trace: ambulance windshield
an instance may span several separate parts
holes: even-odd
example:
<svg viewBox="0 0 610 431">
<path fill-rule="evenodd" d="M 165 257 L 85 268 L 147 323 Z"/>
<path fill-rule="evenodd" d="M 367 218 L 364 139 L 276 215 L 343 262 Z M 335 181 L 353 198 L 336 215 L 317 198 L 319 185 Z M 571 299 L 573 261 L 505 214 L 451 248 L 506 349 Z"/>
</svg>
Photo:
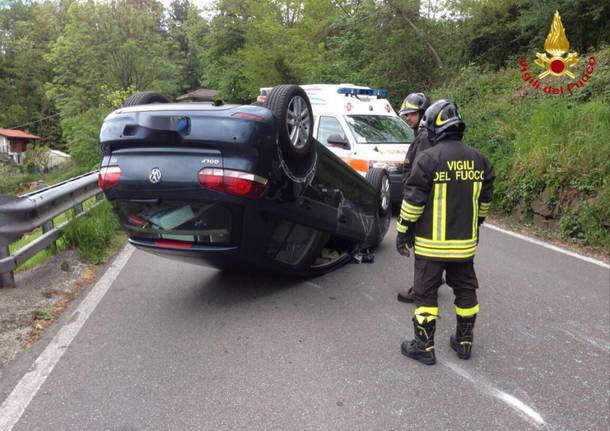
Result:
<svg viewBox="0 0 610 431">
<path fill-rule="evenodd" d="M 413 132 L 400 117 L 389 116 L 369 115 L 347 115 L 345 118 L 358 143 L 371 144 L 403 144 L 410 143 L 413 139 Z"/>
</svg>

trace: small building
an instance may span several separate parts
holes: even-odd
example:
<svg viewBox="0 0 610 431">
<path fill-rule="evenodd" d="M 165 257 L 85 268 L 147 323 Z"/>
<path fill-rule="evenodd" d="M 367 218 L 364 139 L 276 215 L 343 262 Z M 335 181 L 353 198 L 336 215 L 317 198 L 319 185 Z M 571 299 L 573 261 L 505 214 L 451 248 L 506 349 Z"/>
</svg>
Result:
<svg viewBox="0 0 610 431">
<path fill-rule="evenodd" d="M 4 129 L 0 128 L 0 154 L 6 155 L 13 162 L 17 164 L 21 163 L 26 152 L 27 144 L 31 141 L 40 139 L 40 137 L 20 130 L 10 129 Z"/>
<path fill-rule="evenodd" d="M 52 149 L 47 152 L 48 161 L 47 164 L 47 169 L 51 169 L 59 165 L 66 163 L 70 160 L 71 156 L 61 151 Z"/>
<path fill-rule="evenodd" d="M 217 97 L 220 91 L 209 89 L 199 89 L 193 91 L 177 97 L 175 101 L 182 102 L 204 102 L 209 101 L 213 102 L 219 99 Z"/>
</svg>

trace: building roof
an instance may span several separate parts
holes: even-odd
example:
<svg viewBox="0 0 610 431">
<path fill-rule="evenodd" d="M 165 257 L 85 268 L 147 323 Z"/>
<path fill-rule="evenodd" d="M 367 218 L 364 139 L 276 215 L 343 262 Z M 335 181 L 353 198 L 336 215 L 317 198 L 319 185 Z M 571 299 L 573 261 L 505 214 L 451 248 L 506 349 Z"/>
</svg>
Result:
<svg viewBox="0 0 610 431">
<path fill-rule="evenodd" d="M 6 129 L 0 128 L 0 136 L 4 136 L 8 138 L 27 139 L 32 140 L 37 139 L 41 139 L 40 137 L 35 135 L 18 130 L 12 129 Z"/>
<path fill-rule="evenodd" d="M 199 89 L 193 91 L 177 97 L 176 100 L 179 101 L 191 100 L 194 101 L 212 101 L 216 100 L 219 93 L 217 90 L 207 89 Z"/>
</svg>

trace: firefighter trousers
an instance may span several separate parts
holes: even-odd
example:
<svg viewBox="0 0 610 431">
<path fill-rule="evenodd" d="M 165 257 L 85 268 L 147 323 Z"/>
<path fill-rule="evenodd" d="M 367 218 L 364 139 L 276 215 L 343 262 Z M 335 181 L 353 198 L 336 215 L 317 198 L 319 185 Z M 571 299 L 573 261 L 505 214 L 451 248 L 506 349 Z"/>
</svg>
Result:
<svg viewBox="0 0 610 431">
<path fill-rule="evenodd" d="M 476 289 L 478 289 L 478 282 L 472 260 L 463 262 L 433 261 L 423 259 L 415 257 L 415 268 L 413 294 L 415 304 L 419 307 L 438 307 L 437 297 L 439 288 L 442 284 L 442 275 L 445 270 L 447 285 L 452 288 L 455 296 L 454 306 L 464 309 L 470 309 L 478 304 Z"/>
</svg>

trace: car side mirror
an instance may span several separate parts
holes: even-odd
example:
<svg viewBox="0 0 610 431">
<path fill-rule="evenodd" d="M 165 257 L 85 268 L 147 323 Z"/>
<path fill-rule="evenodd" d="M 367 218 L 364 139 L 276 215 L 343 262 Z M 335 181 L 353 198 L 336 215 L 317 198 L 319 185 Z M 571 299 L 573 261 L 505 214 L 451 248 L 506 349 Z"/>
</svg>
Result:
<svg viewBox="0 0 610 431">
<path fill-rule="evenodd" d="M 327 144 L 332 146 L 336 146 L 345 149 L 350 149 L 350 147 L 349 143 L 346 138 L 338 134 L 332 134 L 334 135 L 330 135 L 327 139 Z"/>
</svg>

